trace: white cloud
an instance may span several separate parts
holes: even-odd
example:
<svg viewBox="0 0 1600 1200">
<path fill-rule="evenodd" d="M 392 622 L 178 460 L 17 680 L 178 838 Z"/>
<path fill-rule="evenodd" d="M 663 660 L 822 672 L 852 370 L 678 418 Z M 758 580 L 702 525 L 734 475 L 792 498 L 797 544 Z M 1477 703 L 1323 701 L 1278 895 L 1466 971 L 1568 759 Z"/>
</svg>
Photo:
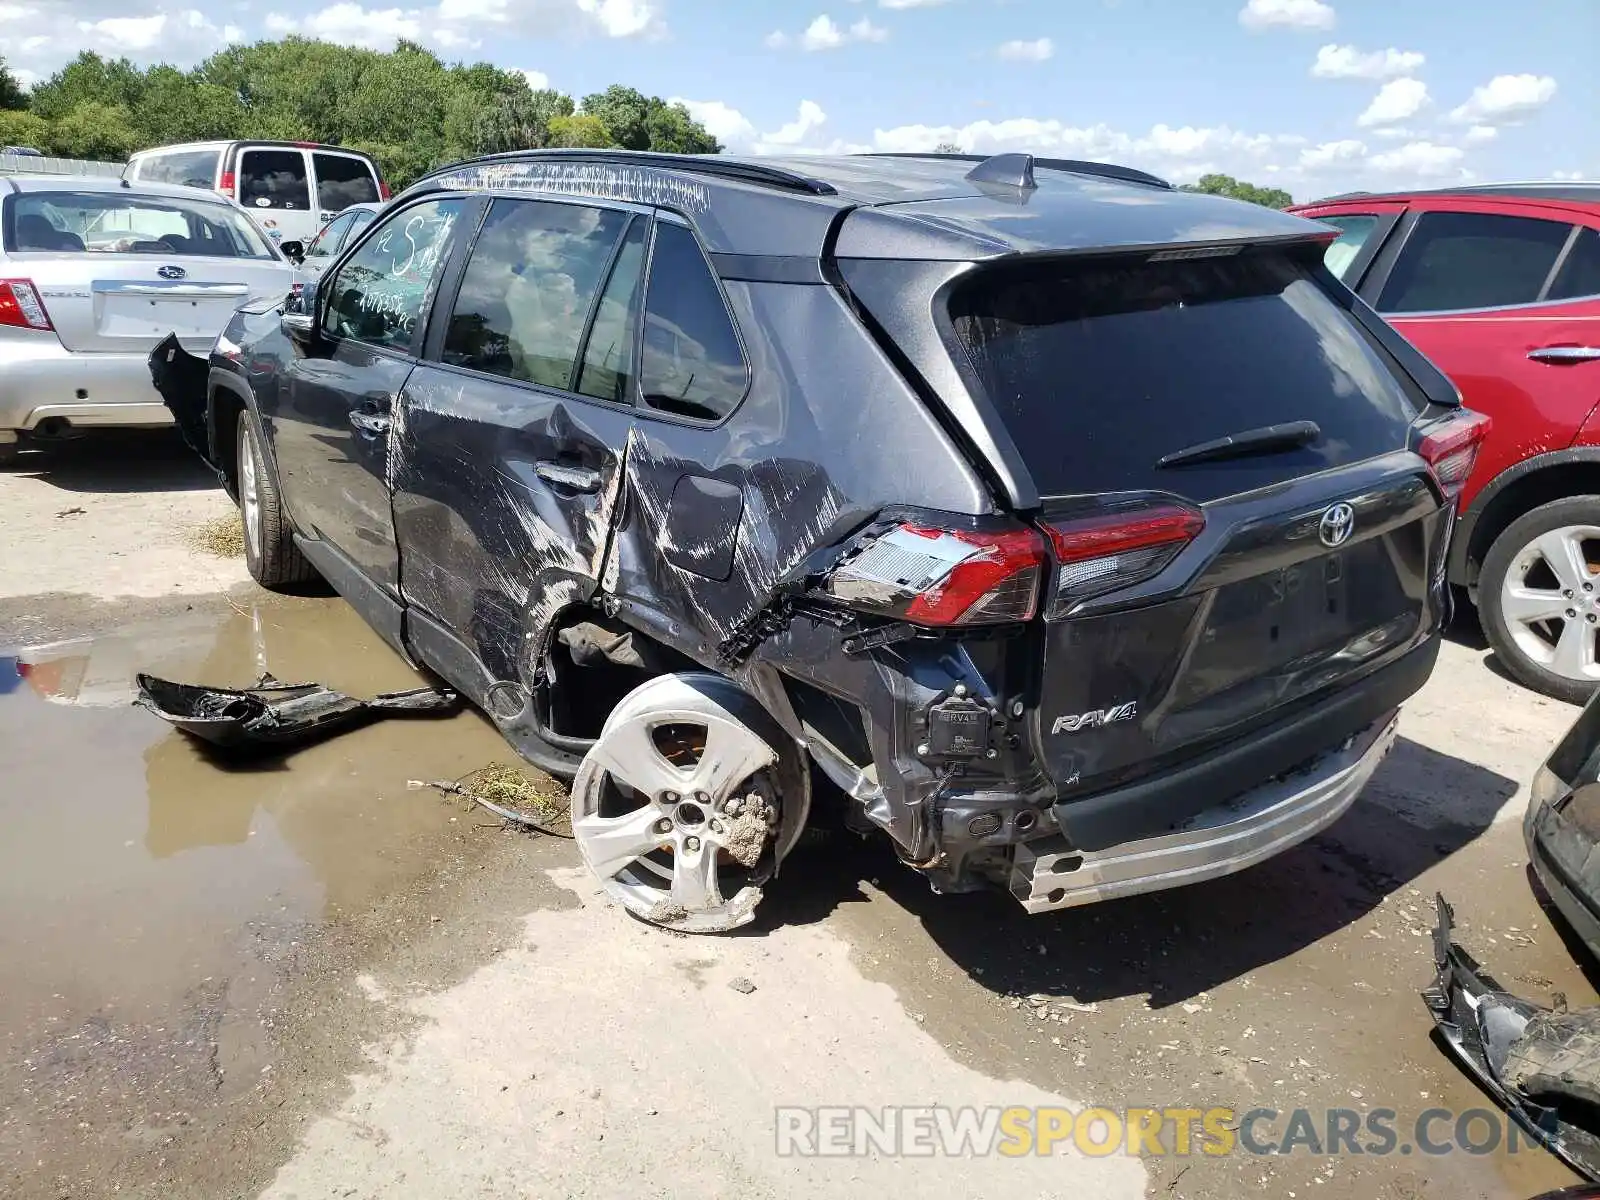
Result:
<svg viewBox="0 0 1600 1200">
<path fill-rule="evenodd" d="M 879 6 L 886 9 L 896 10 L 938 6 L 949 2 L 949 0 L 879 0 Z"/>
<path fill-rule="evenodd" d="M 36 3 L 0 1 L 0 50 L 9 68 L 26 87 L 42 81 L 82 51 L 90 50 L 112 58 L 127 56 L 141 60 L 156 59 L 188 67 L 243 35 L 238 27 L 214 21 L 199 9 L 172 2 L 131 5 L 122 0 L 40 0 Z"/>
<path fill-rule="evenodd" d="M 789 148 L 799 146 L 813 132 L 821 127 L 826 121 L 826 112 L 812 100 L 801 100 L 796 120 L 786 124 L 776 131 L 762 135 L 761 142 L 767 146 Z"/>
<path fill-rule="evenodd" d="M 1496 76 L 1487 84 L 1476 88 L 1468 100 L 1450 113 L 1450 120 L 1460 123 L 1484 125 L 1515 124 L 1549 103 L 1557 91 L 1557 82 L 1551 77 L 1526 74 Z"/>
<path fill-rule="evenodd" d="M 1383 80 L 1410 74 L 1423 66 L 1426 60 L 1425 55 L 1419 52 L 1401 50 L 1391 47 L 1379 51 L 1364 52 L 1351 45 L 1330 44 L 1321 46 L 1311 69 L 1312 77 L 1327 79 Z"/>
<path fill-rule="evenodd" d="M 1425 83 L 1412 78 L 1400 78 L 1384 84 L 1368 107 L 1357 119 L 1357 124 L 1364 127 L 1393 125 L 1417 115 L 1430 101 Z"/>
<path fill-rule="evenodd" d="M 97 22 L 80 21 L 78 26 L 81 31 L 88 33 L 96 33 L 134 50 L 145 50 L 156 44 L 166 27 L 168 18 L 166 14 L 160 13 L 143 17 L 106 18 Z"/>
<path fill-rule="evenodd" d="M 267 16 L 266 27 L 269 32 L 280 35 L 294 33 L 341 44 L 378 49 L 389 49 L 400 39 L 420 40 L 423 32 L 423 13 L 419 10 L 405 10 L 398 8 L 368 9 L 350 0 L 343 0 L 312 12 L 304 18 L 293 18 L 274 13 Z"/>
<path fill-rule="evenodd" d="M 1238 21 L 1247 29 L 1258 31 L 1274 28 L 1310 29 L 1332 29 L 1336 22 L 1336 12 L 1330 5 L 1319 0 L 1249 0 L 1238 14 Z"/>
<path fill-rule="evenodd" d="M 700 101 L 679 97 L 671 97 L 668 102 L 682 104 L 696 121 L 703 125 L 712 136 L 728 145 L 744 145 L 753 142 L 757 136 L 756 128 L 743 114 L 724 102 L 718 100 Z"/>
<path fill-rule="evenodd" d="M 1581 181 L 1586 178 L 1584 172 L 1575 170 L 1570 171 L 1557 169 L 1551 172 L 1550 177 L 1551 181 Z"/>
<path fill-rule="evenodd" d="M 769 33 L 763 41 L 766 46 L 774 49 L 797 45 L 808 51 L 832 50 L 851 42 L 881 42 L 887 39 L 889 31 L 864 17 L 847 26 L 842 26 L 826 13 L 816 17 L 798 37 L 793 37 L 780 30 Z"/>
<path fill-rule="evenodd" d="M 1372 156 L 1367 162 L 1375 170 L 1388 173 L 1404 173 L 1419 177 L 1435 177 L 1457 173 L 1466 154 L 1461 148 L 1424 141 L 1414 141 L 1392 151 Z"/>
<path fill-rule="evenodd" d="M 577 9 L 591 19 L 605 36 L 615 38 L 627 38 L 644 35 L 659 35 L 665 32 L 664 22 L 652 4 L 646 0 L 576 0 Z"/>
<path fill-rule="evenodd" d="M 520 69 L 517 73 L 521 74 L 527 82 L 530 89 L 536 91 L 548 88 L 550 84 L 549 76 L 545 72 L 529 69 Z"/>
<path fill-rule="evenodd" d="M 1494 140 L 1499 135 L 1496 127 L 1488 125 L 1473 125 L 1466 131 L 1465 140 L 1468 144 L 1482 143 Z"/>
<path fill-rule="evenodd" d="M 1367 146 L 1363 142 L 1353 139 L 1345 139 L 1320 144 L 1303 150 L 1299 159 L 1301 169 L 1313 172 L 1346 167 L 1359 162 L 1367 156 Z"/>
<path fill-rule="evenodd" d="M 1013 40 L 1002 43 L 996 51 L 1001 59 L 1013 61 L 1042 62 L 1053 56 L 1054 48 L 1052 40 L 1046 36 L 1033 40 Z"/>
</svg>

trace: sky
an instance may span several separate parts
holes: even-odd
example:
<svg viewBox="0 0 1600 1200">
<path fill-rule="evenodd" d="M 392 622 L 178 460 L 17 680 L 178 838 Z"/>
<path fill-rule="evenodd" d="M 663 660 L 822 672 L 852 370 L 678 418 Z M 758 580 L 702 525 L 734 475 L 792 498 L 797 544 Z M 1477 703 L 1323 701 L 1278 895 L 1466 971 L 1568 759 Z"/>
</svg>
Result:
<svg viewBox="0 0 1600 1200">
<path fill-rule="evenodd" d="M 1600 0 L 881 0 L 211 0 L 202 12 L 192 0 L 0 0 L 0 53 L 26 83 L 45 77 L 84 49 L 187 67 L 229 42 L 291 33 L 386 49 L 401 35 L 432 46 L 447 60 L 489 61 L 579 97 L 617 81 L 683 103 L 732 151 L 760 153 L 926 150 L 950 141 L 973 153 L 1011 150 L 1124 163 L 1185 183 L 1214 170 L 1285 190 L 1302 200 L 1341 191 L 1504 180 L 1600 179 Z"/>
</svg>

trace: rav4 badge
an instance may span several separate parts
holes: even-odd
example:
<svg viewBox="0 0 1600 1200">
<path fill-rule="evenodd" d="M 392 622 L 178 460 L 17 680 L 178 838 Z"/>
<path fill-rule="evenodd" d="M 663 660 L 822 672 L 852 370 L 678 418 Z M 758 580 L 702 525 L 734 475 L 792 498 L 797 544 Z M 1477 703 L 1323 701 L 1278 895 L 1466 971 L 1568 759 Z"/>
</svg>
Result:
<svg viewBox="0 0 1600 1200">
<path fill-rule="evenodd" d="M 1052 734 L 1074 733 L 1132 719 L 1137 715 L 1137 701 L 1120 704 L 1110 708 L 1093 710 L 1084 713 L 1072 715 L 1064 715 L 1057 718 L 1052 728 Z"/>
</svg>

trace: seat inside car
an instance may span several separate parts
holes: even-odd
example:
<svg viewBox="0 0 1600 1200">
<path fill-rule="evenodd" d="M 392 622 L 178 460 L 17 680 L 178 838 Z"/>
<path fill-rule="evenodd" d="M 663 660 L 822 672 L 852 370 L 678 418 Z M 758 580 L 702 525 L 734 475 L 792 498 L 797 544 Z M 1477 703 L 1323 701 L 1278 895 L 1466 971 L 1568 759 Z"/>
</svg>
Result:
<svg viewBox="0 0 1600 1200">
<path fill-rule="evenodd" d="M 80 252 L 85 249 L 85 243 L 77 235 L 57 229 L 48 219 L 38 214 L 24 214 L 17 219 L 17 250 L 22 251 L 63 251 Z"/>
</svg>

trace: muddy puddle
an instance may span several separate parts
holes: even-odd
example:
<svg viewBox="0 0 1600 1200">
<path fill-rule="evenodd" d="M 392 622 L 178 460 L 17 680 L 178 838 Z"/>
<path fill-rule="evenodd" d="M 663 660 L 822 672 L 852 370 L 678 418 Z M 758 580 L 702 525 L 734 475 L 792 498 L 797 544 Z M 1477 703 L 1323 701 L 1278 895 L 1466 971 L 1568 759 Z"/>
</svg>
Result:
<svg viewBox="0 0 1600 1200">
<path fill-rule="evenodd" d="M 380 723 L 248 768 L 222 761 L 132 704 L 136 671 L 225 686 L 247 686 L 265 669 L 286 681 L 312 679 L 357 695 L 418 686 L 423 682 L 341 603 L 313 600 L 193 613 L 75 642 L 0 650 L 0 961 L 8 965 L 0 992 L 0 1166 L 0 1181 L 79 1180 L 131 1155 L 176 1143 L 193 1122 L 261 1094 L 263 1081 L 286 1065 L 281 1032 L 293 990 L 312 967 L 328 969 L 323 935 L 345 923 L 427 923 L 430 895 L 505 849 L 505 836 L 432 793 L 407 791 L 407 778 L 455 778 L 511 752 L 478 714 Z"/>
</svg>

